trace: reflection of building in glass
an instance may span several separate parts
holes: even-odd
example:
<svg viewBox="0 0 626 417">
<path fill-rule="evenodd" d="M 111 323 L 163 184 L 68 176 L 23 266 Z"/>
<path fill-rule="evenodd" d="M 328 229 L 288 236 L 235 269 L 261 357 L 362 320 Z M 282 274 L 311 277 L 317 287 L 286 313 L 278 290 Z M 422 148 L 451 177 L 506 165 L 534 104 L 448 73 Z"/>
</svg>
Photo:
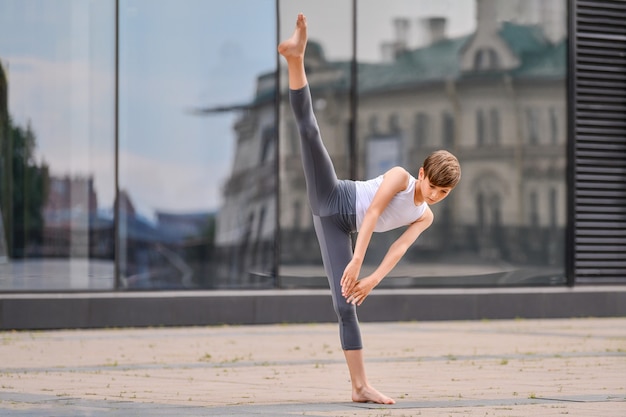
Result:
<svg viewBox="0 0 626 417">
<path fill-rule="evenodd" d="M 211 287 L 215 285 L 212 274 L 213 260 L 214 214 L 205 212 L 181 214 L 156 211 L 156 221 L 151 221 L 138 214 L 128 193 L 122 189 L 119 194 L 120 233 L 123 237 L 120 251 L 121 277 L 124 286 L 130 288 L 174 288 Z M 42 244 L 37 248 L 36 255 L 40 257 L 113 259 L 115 250 L 114 223 L 112 213 L 104 213 L 99 210 L 93 176 L 49 177 L 47 202 L 43 208 L 44 220 Z"/>
<path fill-rule="evenodd" d="M 498 21 L 508 21 L 528 25 L 536 25 L 540 26 L 546 39 L 554 43 L 562 41 L 566 37 L 567 1 L 527 0 L 508 0 L 504 1 L 490 0 L 479 0 L 478 5 L 483 8 L 493 10 Z M 488 10 L 479 10 L 479 15 L 480 13 L 483 17 Z"/>
<path fill-rule="evenodd" d="M 459 263 L 554 265 L 559 271 L 563 262 L 566 196 L 566 120 L 565 105 L 566 45 L 564 22 L 553 22 L 560 9 L 540 13 L 541 2 L 516 2 L 504 7 L 499 2 L 479 0 L 477 30 L 468 36 L 447 38 L 443 17 L 423 20 L 430 31 L 428 44 L 412 49 L 401 39 L 407 28 L 397 18 L 395 23 L 399 39 L 383 44 L 384 59 L 377 63 L 358 63 L 358 110 L 356 160 L 352 160 L 349 142 L 351 113 L 350 106 L 351 62 L 325 60 L 322 45 L 310 40 L 305 61 L 319 126 L 340 178 L 348 178 L 352 163 L 356 165 L 357 178 L 370 178 L 395 165 L 403 165 L 415 174 L 426 154 L 443 147 L 452 151 L 461 159 L 464 179 L 446 203 L 433 207 L 438 220 L 407 258 L 452 259 Z M 224 269 L 220 275 L 246 279 L 258 257 L 259 241 L 272 242 L 276 221 L 263 218 L 274 211 L 274 195 L 267 186 L 275 167 L 262 164 L 268 155 L 266 134 L 273 120 L 272 74 L 260 76 L 256 100 L 245 110 L 235 127 L 238 137 L 232 173 L 224 188 L 224 203 L 217 220 L 216 244 L 224 255 Z M 279 151 L 281 263 L 320 263 L 307 202 L 296 128 L 288 105 L 281 106 Z M 393 236 L 380 238 L 367 252 L 381 257 Z M 286 92 L 282 90 L 283 103 L 287 103 Z M 543 30 L 557 24 L 558 29 Z"/>
<path fill-rule="evenodd" d="M 43 208 L 44 222 L 44 237 L 40 255 L 46 257 L 91 257 L 112 259 L 113 255 L 113 221 L 98 216 L 98 207 L 97 196 L 94 186 L 93 177 L 70 176 L 60 177 L 50 176 L 48 184 L 48 198 Z"/>
<path fill-rule="evenodd" d="M 120 252 L 121 275 L 125 288 L 173 288 L 212 287 L 216 285 L 211 274 L 213 266 L 213 232 L 214 214 L 205 212 L 184 214 L 156 212 L 156 222 L 151 221 L 138 214 L 128 193 L 122 189 L 119 194 L 120 233 L 123 237 Z"/>
<path fill-rule="evenodd" d="M 238 286 L 273 285 L 275 257 L 276 203 L 276 131 L 275 126 L 274 93 L 275 83 L 273 75 L 259 78 L 255 102 L 244 110 L 234 127 L 237 136 L 236 145 L 231 174 L 223 186 L 223 204 L 217 217 L 215 238 L 217 269 L 214 273 L 222 286 Z"/>
<path fill-rule="evenodd" d="M 359 167 L 402 165 L 416 172 L 425 156 L 437 148 L 448 148 L 458 155 L 463 167 L 463 181 L 452 195 L 453 202 L 433 207 L 439 219 L 431 231 L 423 236 L 420 253 L 428 253 L 428 249 L 478 254 L 481 258 L 531 264 L 556 264 L 562 261 L 566 190 L 565 175 L 566 160 L 565 145 L 565 67 L 566 47 L 565 38 L 553 44 L 539 26 L 497 21 L 492 2 L 483 0 L 479 3 L 477 31 L 470 36 L 452 39 L 442 36 L 438 24 L 434 43 L 414 50 L 396 49 L 393 62 L 378 64 L 362 64 L 359 68 Z M 385 141 L 385 152 L 375 151 L 373 144 Z M 360 172 L 370 177 L 376 172 Z"/>
<path fill-rule="evenodd" d="M 415 173 L 426 155 L 437 148 L 448 148 L 460 157 L 463 168 L 463 181 L 447 203 L 434 207 L 438 220 L 433 228 L 420 239 L 420 247 L 413 256 L 429 256 L 448 253 L 463 259 L 499 260 L 512 263 L 561 265 L 563 253 L 566 190 L 565 175 L 566 156 L 565 73 L 566 42 L 562 36 L 555 44 L 549 40 L 540 26 L 497 21 L 489 1 L 479 2 L 477 31 L 469 36 L 451 39 L 442 32 L 439 19 L 433 26 L 432 43 L 416 49 L 401 49 L 402 41 L 394 42 L 393 60 L 380 63 L 358 64 L 359 108 L 357 167 L 359 178 L 371 177 L 394 165 L 405 166 Z M 341 177 L 347 146 L 348 104 L 341 96 L 349 78 L 347 64 L 322 62 L 318 68 L 313 67 L 309 79 L 316 102 L 316 115 Z M 285 179 L 281 186 L 282 206 L 281 232 L 285 235 L 298 228 L 310 232 L 311 227 L 302 183 L 292 179 L 301 177 L 299 165 L 290 163 L 290 151 L 287 145 L 284 158 Z M 290 126 L 291 118 L 285 113 L 287 141 L 291 142 L 296 133 Z M 308 259 L 308 252 L 302 251 L 300 260 Z"/>
</svg>

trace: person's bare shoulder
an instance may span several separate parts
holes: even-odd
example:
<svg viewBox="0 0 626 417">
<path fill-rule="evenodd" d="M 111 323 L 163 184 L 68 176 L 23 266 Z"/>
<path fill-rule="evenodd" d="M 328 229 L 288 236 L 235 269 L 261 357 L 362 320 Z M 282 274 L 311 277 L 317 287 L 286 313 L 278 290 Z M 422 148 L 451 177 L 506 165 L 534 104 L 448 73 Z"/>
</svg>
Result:
<svg viewBox="0 0 626 417">
<path fill-rule="evenodd" d="M 400 191 L 404 190 L 409 186 L 410 175 L 408 171 L 402 167 L 398 166 L 389 169 L 383 176 L 384 180 L 388 182 L 393 183 L 395 187 Z"/>
</svg>

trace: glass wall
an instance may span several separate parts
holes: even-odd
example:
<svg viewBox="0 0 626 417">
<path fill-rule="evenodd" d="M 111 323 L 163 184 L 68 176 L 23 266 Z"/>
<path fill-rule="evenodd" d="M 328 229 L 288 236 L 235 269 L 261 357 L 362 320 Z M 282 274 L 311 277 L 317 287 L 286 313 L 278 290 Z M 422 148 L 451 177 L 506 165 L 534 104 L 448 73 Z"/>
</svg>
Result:
<svg viewBox="0 0 626 417">
<path fill-rule="evenodd" d="M 355 179 L 370 179 L 399 164 L 416 176 L 425 157 L 434 150 L 446 149 L 456 154 L 462 165 L 463 179 L 448 199 L 432 207 L 436 221 L 416 242 L 382 286 L 452 286 L 564 284 L 564 253 L 566 210 L 566 2 L 562 0 L 490 0 L 464 1 L 389 0 L 383 7 L 378 0 L 334 3 L 332 17 L 320 2 L 308 2 L 294 10 L 281 3 L 281 20 L 290 22 L 298 11 L 307 13 L 314 50 L 309 53 L 309 79 L 316 107 L 318 122 L 340 177 L 353 173 Z M 321 286 L 325 284 L 306 203 L 297 160 L 288 158 L 289 144 L 280 149 L 285 168 L 281 171 L 281 275 L 286 286 Z M 363 275 L 376 266 L 402 230 L 373 235 Z M 327 53 L 325 59 L 316 59 L 319 50 L 337 50 L 352 31 L 350 13 L 356 13 L 356 79 L 350 79 L 350 47 L 343 55 Z M 345 85 L 328 81 L 337 80 L 356 83 L 357 106 L 327 99 Z M 356 115 L 356 144 L 348 158 L 351 169 L 341 169 L 349 133 L 335 127 L 348 125 Z M 288 113 L 284 122 L 284 141 L 295 136 Z M 345 13 L 341 21 L 334 20 Z"/>
<path fill-rule="evenodd" d="M 3 0 L 0 4 L 0 213 L 0 290 L 31 290 L 112 289 L 114 280 L 114 251 L 113 204 L 115 193 L 114 169 L 115 31 L 114 1 L 50 0 Z"/>
<path fill-rule="evenodd" d="M 392 0 L 324 1 L 248 0 L 2 0 L 0 12 L 0 291 L 150 289 L 327 287 L 306 196 L 296 127 L 288 104 L 286 67 L 276 53 L 277 42 L 291 35 L 298 11 L 307 14 L 310 40 L 305 61 L 319 125 L 339 178 L 369 179 L 398 164 L 416 176 L 424 158 L 435 149 L 447 149 L 459 156 L 464 177 L 448 199 L 432 207 L 436 220 L 409 251 L 382 286 L 475 286 L 563 284 L 566 205 L 566 0 Z M 374 235 L 363 273 L 376 264 L 402 230 Z"/>
<path fill-rule="evenodd" d="M 276 208 L 274 81 L 272 77 L 275 66 L 275 7 L 273 1 L 240 0 L 225 2 L 153 0 L 121 0 L 120 4 L 119 59 L 120 86 L 119 151 L 119 260 L 121 284 L 124 288 L 208 288 L 273 286 Z"/>
</svg>

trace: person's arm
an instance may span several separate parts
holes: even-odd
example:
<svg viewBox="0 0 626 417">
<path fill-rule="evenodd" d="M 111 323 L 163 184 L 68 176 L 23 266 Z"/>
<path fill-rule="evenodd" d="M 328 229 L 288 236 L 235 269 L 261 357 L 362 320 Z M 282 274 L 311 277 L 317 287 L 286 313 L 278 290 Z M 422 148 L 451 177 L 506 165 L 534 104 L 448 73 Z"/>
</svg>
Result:
<svg viewBox="0 0 626 417">
<path fill-rule="evenodd" d="M 385 173 L 382 182 L 364 216 L 357 238 L 352 259 L 345 269 L 341 280 L 342 292 L 344 296 L 351 294 L 353 289 L 357 282 L 364 257 L 376 224 L 381 214 L 389 204 L 393 197 L 399 192 L 407 188 L 410 175 L 406 170 L 400 167 L 394 167 Z"/>
<path fill-rule="evenodd" d="M 372 289 L 378 285 L 397 264 L 409 248 L 421 234 L 425 230 L 433 223 L 434 215 L 428 206 L 426 211 L 418 220 L 411 224 L 399 238 L 391 245 L 382 261 L 372 274 L 359 280 L 346 297 L 347 301 L 354 304 L 361 305 Z"/>
</svg>

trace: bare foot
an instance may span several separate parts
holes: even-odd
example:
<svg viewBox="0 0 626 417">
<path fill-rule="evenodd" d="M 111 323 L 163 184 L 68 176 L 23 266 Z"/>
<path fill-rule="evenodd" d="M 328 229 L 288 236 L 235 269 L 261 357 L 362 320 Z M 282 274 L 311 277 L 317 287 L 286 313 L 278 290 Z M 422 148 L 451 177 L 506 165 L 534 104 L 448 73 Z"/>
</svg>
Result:
<svg viewBox="0 0 626 417">
<path fill-rule="evenodd" d="M 288 39 L 280 43 L 278 47 L 278 52 L 286 58 L 303 58 L 307 41 L 307 27 L 306 18 L 301 12 L 297 18 L 296 27 L 292 36 Z"/>
<path fill-rule="evenodd" d="M 371 402 L 381 404 L 395 404 L 395 400 L 381 393 L 369 385 L 359 390 L 353 390 L 352 395 L 352 401 L 365 403 L 366 402 Z"/>
</svg>

